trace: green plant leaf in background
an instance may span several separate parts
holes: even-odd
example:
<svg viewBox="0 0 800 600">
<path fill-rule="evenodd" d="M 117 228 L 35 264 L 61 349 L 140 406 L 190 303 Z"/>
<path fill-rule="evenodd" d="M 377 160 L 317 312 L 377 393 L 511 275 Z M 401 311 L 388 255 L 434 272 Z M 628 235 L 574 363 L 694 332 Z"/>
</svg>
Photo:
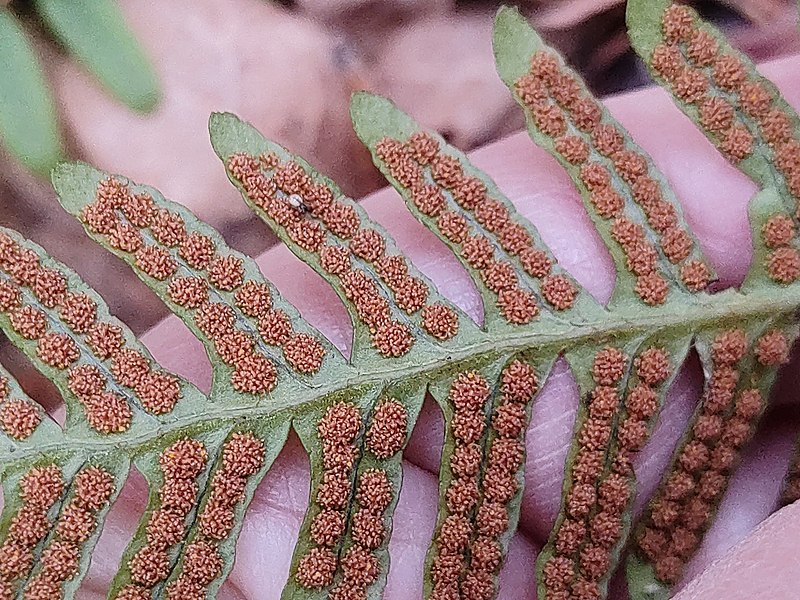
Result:
<svg viewBox="0 0 800 600">
<path fill-rule="evenodd" d="M 123 16 L 114 0 L 35 0 L 35 7 L 45 24 L 73 56 L 84 66 L 117 98 L 136 111 L 149 112 L 157 105 L 160 95 L 156 74 L 140 46 L 124 21 Z"/>
<path fill-rule="evenodd" d="M 45 175 L 63 155 L 55 109 L 52 98 L 37 58 L 21 26 L 9 10 L 0 7 L 0 72 L 2 79 L 0 86 L 0 136 L 4 141 L 6 148 L 31 170 L 40 175 Z"/>
<path fill-rule="evenodd" d="M 161 94 L 156 74 L 146 55 L 125 23 L 124 18 L 114 0 L 36 0 L 33 4 L 43 23 L 63 45 L 69 54 L 75 58 L 114 96 L 133 110 L 143 113 L 151 112 L 157 105 Z M 15 14 L 9 9 L 0 6 L 0 143 L 29 170 L 39 175 L 47 175 L 64 154 L 54 101 L 35 51 Z"/>
</svg>

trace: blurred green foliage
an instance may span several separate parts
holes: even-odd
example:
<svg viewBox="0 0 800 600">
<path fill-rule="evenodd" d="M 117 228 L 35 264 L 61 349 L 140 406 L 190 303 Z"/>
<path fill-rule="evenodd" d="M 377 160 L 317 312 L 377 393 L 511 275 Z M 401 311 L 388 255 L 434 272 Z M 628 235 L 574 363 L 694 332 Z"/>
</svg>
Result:
<svg viewBox="0 0 800 600">
<path fill-rule="evenodd" d="M 33 24 L 42 26 L 63 49 L 97 79 L 109 93 L 135 111 L 146 113 L 154 109 L 160 98 L 159 86 L 155 72 L 145 54 L 129 29 L 115 0 L 35 0 L 27 5 L 33 10 Z M 47 175 L 52 167 L 63 157 L 63 146 L 53 97 L 32 44 L 12 3 L 9 7 L 0 7 L 0 143 L 27 168 L 38 175 Z"/>
</svg>

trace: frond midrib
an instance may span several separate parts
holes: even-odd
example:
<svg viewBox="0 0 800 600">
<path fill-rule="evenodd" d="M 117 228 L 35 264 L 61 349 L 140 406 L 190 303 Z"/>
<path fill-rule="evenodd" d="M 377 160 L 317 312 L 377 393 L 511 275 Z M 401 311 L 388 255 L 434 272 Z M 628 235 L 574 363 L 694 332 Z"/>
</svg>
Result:
<svg viewBox="0 0 800 600">
<path fill-rule="evenodd" d="M 739 323 L 756 321 L 771 321 L 776 316 L 795 312 L 800 306 L 800 284 L 777 289 L 766 288 L 744 293 L 730 289 L 715 295 L 696 297 L 696 302 L 688 305 L 676 301 L 657 309 L 638 311 L 628 319 L 622 309 L 607 311 L 605 320 L 585 322 L 568 330 L 549 333 L 526 333 L 516 336 L 505 336 L 501 339 L 487 339 L 450 353 L 446 361 L 435 359 L 397 369 L 374 370 L 334 382 L 329 387 L 309 389 L 310 394 L 278 409 L 268 398 L 255 405 L 215 405 L 212 395 L 202 415 L 191 416 L 168 423 L 139 436 L 115 443 L 112 451 L 135 454 L 150 441 L 174 431 L 218 420 L 275 417 L 283 414 L 288 419 L 302 411 L 313 409 L 326 398 L 349 388 L 377 386 L 384 387 L 401 380 L 412 378 L 430 381 L 436 379 L 438 372 L 463 363 L 482 363 L 496 357 L 534 349 L 541 355 L 557 356 L 572 348 L 604 344 L 608 340 L 654 333 L 693 336 L 707 328 L 718 327 L 721 322 Z M 19 449 L 0 457 L 3 462 L 22 459 L 28 456 L 50 451 L 89 450 L 108 452 L 113 438 L 100 438 L 91 441 L 70 439 L 68 435 L 66 439 L 33 448 Z"/>
</svg>

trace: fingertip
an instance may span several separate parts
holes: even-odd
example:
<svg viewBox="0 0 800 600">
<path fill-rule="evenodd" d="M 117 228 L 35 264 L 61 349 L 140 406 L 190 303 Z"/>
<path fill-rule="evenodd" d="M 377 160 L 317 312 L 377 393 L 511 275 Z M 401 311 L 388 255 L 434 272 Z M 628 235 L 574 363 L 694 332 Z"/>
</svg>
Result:
<svg viewBox="0 0 800 600">
<path fill-rule="evenodd" d="M 797 591 L 800 587 L 800 555 L 797 551 L 797 540 L 800 535 L 800 503 L 796 502 L 775 513 L 754 530 L 751 534 L 720 559 L 714 563 L 675 596 L 673 600 L 750 600 L 754 598 L 769 598 L 777 600 L 788 600 L 797 598 Z"/>
<path fill-rule="evenodd" d="M 309 462 L 297 437 L 292 433 L 273 465 L 259 484 L 245 517 L 236 547 L 236 558 L 229 580 L 247 598 L 279 598 L 288 578 L 293 549 L 297 540 L 308 502 L 310 475 Z"/>
<path fill-rule="evenodd" d="M 502 568 L 499 578 L 497 600 L 533 600 L 537 597 L 536 590 L 537 586 L 536 575 L 536 560 L 539 549 L 536 545 L 520 534 L 516 534 L 510 541 L 506 560 Z"/>
<path fill-rule="evenodd" d="M 560 506 L 565 464 L 571 441 L 578 404 L 579 391 L 566 360 L 557 361 L 532 407 L 531 420 L 526 436 L 526 459 L 525 472 L 526 484 L 519 526 L 537 540 L 546 540 Z"/>
<path fill-rule="evenodd" d="M 723 556 L 738 542 L 742 540 L 773 512 L 777 504 L 796 438 L 796 422 L 779 414 L 773 414 L 762 423 L 756 436 L 744 449 L 740 465 L 732 475 L 729 485 L 712 524 L 705 535 L 701 547 L 687 566 L 684 581 L 689 581 L 704 570 L 709 564 Z"/>
</svg>

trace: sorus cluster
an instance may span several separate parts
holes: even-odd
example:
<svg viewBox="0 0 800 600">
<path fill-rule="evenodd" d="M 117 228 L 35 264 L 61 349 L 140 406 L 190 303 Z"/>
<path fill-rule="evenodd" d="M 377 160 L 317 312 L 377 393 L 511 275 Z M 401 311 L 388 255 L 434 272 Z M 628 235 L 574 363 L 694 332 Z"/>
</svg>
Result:
<svg viewBox="0 0 800 600">
<path fill-rule="evenodd" d="M 244 261 L 225 248 L 219 248 L 212 238 L 198 232 L 188 232 L 183 216 L 158 206 L 150 195 L 132 193 L 127 184 L 110 177 L 99 184 L 95 202 L 84 207 L 80 216 L 88 228 L 96 234 L 103 234 L 112 247 L 134 255 L 136 268 L 153 278 L 166 283 L 169 299 L 192 314 L 196 325 L 210 340 L 221 359 L 232 368 L 231 385 L 242 393 L 262 394 L 272 390 L 277 381 L 277 370 L 272 361 L 256 347 L 256 331 L 267 344 L 280 346 L 287 362 L 295 371 L 308 374 L 316 372 L 321 366 L 326 351 L 318 339 L 306 334 L 294 332 L 288 316 L 282 311 L 273 308 L 271 291 L 266 284 L 246 279 Z M 120 244 L 121 231 L 131 243 Z M 250 324 L 243 316 L 256 319 L 257 327 Z M 233 295 L 229 303 L 226 294 Z"/>
<path fill-rule="evenodd" d="M 16 440 L 25 440 L 31 436 L 41 421 L 40 409 L 31 400 L 11 397 L 8 379 L 0 374 L 0 428 L 10 437 Z"/>
<path fill-rule="evenodd" d="M 339 285 L 348 301 L 353 305 L 360 320 L 369 328 L 373 344 L 379 353 L 388 357 L 399 357 L 408 352 L 415 340 L 412 328 L 394 316 L 386 297 L 391 296 L 396 306 L 409 316 L 419 315 L 423 330 L 438 340 L 447 340 L 458 332 L 458 315 L 449 307 L 440 303 L 427 304 L 430 290 L 427 283 L 409 273 L 408 264 L 403 256 L 386 254 L 386 241 L 381 233 L 369 227 L 363 227 L 358 214 L 351 202 L 335 198 L 333 190 L 323 183 L 315 183 L 300 165 L 292 161 L 282 162 L 273 154 L 262 156 L 260 160 L 246 154 L 235 154 L 228 161 L 228 170 L 241 184 L 249 198 L 286 232 L 290 239 L 305 251 L 314 254 L 322 269 L 339 280 Z"/>
<path fill-rule="evenodd" d="M 662 21 L 663 42 L 655 47 L 651 59 L 652 67 L 671 87 L 675 95 L 683 101 L 697 108 L 701 125 L 727 157 L 734 162 L 744 160 L 753 153 L 757 137 L 767 142 L 773 163 L 782 175 L 789 193 L 796 199 L 800 198 L 800 142 L 795 134 L 791 119 L 762 81 L 736 55 L 720 52 L 720 45 L 715 36 L 699 26 L 692 10 L 684 6 L 672 5 L 665 12 Z M 770 276 L 779 283 L 793 283 L 800 275 L 800 254 L 792 244 L 796 231 L 797 211 L 794 216 L 777 213 L 770 218 L 762 233 L 764 241 L 770 250 L 766 265 Z M 737 117 L 737 111 L 741 111 L 748 119 Z"/>
<path fill-rule="evenodd" d="M 152 368 L 151 361 L 142 353 L 126 346 L 122 329 L 116 325 L 97 320 L 97 303 L 85 293 L 70 290 L 67 279 L 64 274 L 53 268 L 42 266 L 36 254 L 4 234 L 0 234 L 0 266 L 12 279 L 0 281 L 0 310 L 8 313 L 11 325 L 17 334 L 26 339 L 37 342 L 36 354 L 43 363 L 60 370 L 67 370 L 68 385 L 83 406 L 87 420 L 92 428 L 104 434 L 123 432 L 129 428 L 132 416 L 132 407 L 124 397 L 105 388 L 111 377 L 117 383 L 133 390 L 142 407 L 151 414 L 161 415 L 171 411 L 181 395 L 180 382 L 172 375 Z M 44 309 L 49 309 L 58 316 L 63 328 L 60 332 L 50 327 Z M 43 308 L 23 302 L 22 286 L 29 288 Z M 83 352 L 93 359 L 93 364 L 79 364 Z"/>
<path fill-rule="evenodd" d="M 579 170 L 580 180 L 589 192 L 589 200 L 598 215 L 611 223 L 611 235 L 621 246 L 626 256 L 628 269 L 637 277 L 635 292 L 648 305 L 662 304 L 666 299 L 669 287 L 659 266 L 659 248 L 649 241 L 643 227 L 625 215 L 626 200 L 633 199 L 643 212 L 649 227 L 659 236 L 660 248 L 667 260 L 678 268 L 684 285 L 692 292 L 702 291 L 709 282 L 710 272 L 707 266 L 694 258 L 694 242 L 670 201 L 664 197 L 662 184 L 650 172 L 648 160 L 641 152 L 627 146 L 624 133 L 616 124 L 603 122 L 602 107 L 584 91 L 575 76 L 563 69 L 555 54 L 539 50 L 531 58 L 530 71 L 515 81 L 515 89 L 539 130 L 553 140 L 555 151 L 566 161 Z"/>
<path fill-rule="evenodd" d="M 262 468 L 265 458 L 264 443 L 251 432 L 238 432 L 232 434 L 223 447 L 221 465 L 215 471 L 211 480 L 210 493 L 199 517 L 199 533 L 183 550 L 183 561 L 177 578 L 167 586 L 167 598 L 171 600 L 204 600 L 207 586 L 222 574 L 223 559 L 217 545 L 229 536 L 236 521 L 234 509 L 244 498 L 247 481 Z"/>
<path fill-rule="evenodd" d="M 649 505 L 636 537 L 639 552 L 653 564 L 658 578 L 666 583 L 674 583 L 679 579 L 686 562 L 700 543 L 701 537 L 724 494 L 735 463 L 744 444 L 750 439 L 765 405 L 765 400 L 757 388 L 739 387 L 739 365 L 748 350 L 748 341 L 745 333 L 737 328 L 717 333 L 711 346 L 712 374 L 686 440 L 677 451 L 673 465 Z M 789 345 L 781 332 L 773 331 L 763 335 L 754 345 L 756 357 L 762 366 L 775 366 L 786 360 Z"/>
<path fill-rule="evenodd" d="M 407 433 L 408 417 L 407 411 L 404 405 L 396 399 L 386 399 L 379 403 L 373 414 L 371 422 L 366 434 L 366 446 L 369 451 L 378 458 L 384 460 L 389 458 L 399 452 L 404 445 Z"/>
<path fill-rule="evenodd" d="M 19 485 L 19 496 L 22 504 L 11 520 L 7 536 L 0 547 L 0 591 L 8 592 L 2 598 L 15 597 L 15 588 L 28 577 L 34 562 L 34 551 L 50 530 L 52 524 L 48 516 L 50 509 L 59 502 L 64 492 L 65 486 L 61 469 L 55 464 L 34 467 L 21 478 Z M 54 596 L 61 597 L 58 591 Z"/>
<path fill-rule="evenodd" d="M 351 534 L 353 543 L 344 551 L 341 561 L 342 578 L 330 595 L 331 600 L 362 600 L 366 598 L 368 587 L 378 579 L 381 566 L 375 552 L 385 541 L 386 533 L 383 516 L 393 499 L 393 490 L 386 472 L 381 469 L 372 468 L 363 471 L 359 476 L 356 491 L 357 508 L 353 509 Z"/>
<path fill-rule="evenodd" d="M 455 413 L 451 423 L 454 447 L 449 459 L 452 478 L 445 493 L 444 517 L 435 538 L 436 554 L 431 565 L 431 575 L 434 586 L 431 598 L 435 600 L 460 597 L 460 581 L 467 564 L 467 553 L 474 533 L 473 514 L 479 499 L 479 482 L 481 466 L 483 461 L 483 451 L 480 443 L 486 430 L 486 404 L 491 396 L 490 386 L 485 377 L 475 371 L 466 371 L 458 374 L 451 385 L 449 399 Z M 507 518 L 504 507 L 498 504 L 495 509 Z"/>
<path fill-rule="evenodd" d="M 762 228 L 762 236 L 765 246 L 769 249 L 765 267 L 769 276 L 779 284 L 790 284 L 797 280 L 800 275 L 800 254 L 791 244 L 795 240 L 796 228 L 795 221 L 790 215 L 778 212 L 770 216 Z"/>
<path fill-rule="evenodd" d="M 361 427 L 361 414 L 354 404 L 347 402 L 337 402 L 327 409 L 318 424 L 317 431 L 322 444 L 322 480 L 317 489 L 316 501 L 319 511 L 313 520 L 310 529 L 310 537 L 314 544 L 299 561 L 295 577 L 298 584 L 305 588 L 320 589 L 330 586 L 333 582 L 339 560 L 337 550 L 344 536 L 346 523 L 346 512 L 352 492 L 352 478 L 359 452 L 356 443 Z"/>
<path fill-rule="evenodd" d="M 150 589 L 167 578 L 170 572 L 171 563 L 168 550 L 183 539 L 186 519 L 197 502 L 198 490 L 196 479 L 205 470 L 208 459 L 208 453 L 203 443 L 193 438 L 183 438 L 171 444 L 161 452 L 158 459 L 163 477 L 163 484 L 158 491 L 159 505 L 151 514 L 146 529 L 146 544 L 139 549 L 128 562 L 132 583 L 122 588 L 117 598 L 130 599 L 140 597 L 150 597 Z"/>
<path fill-rule="evenodd" d="M 672 372 L 664 349 L 651 347 L 641 352 L 634 362 L 637 379 L 623 402 L 619 391 L 629 363 L 628 357 L 618 348 L 607 346 L 595 355 L 592 371 L 595 386 L 588 398 L 587 414 L 578 433 L 578 450 L 571 468 L 571 483 L 563 518 L 555 531 L 551 557 L 544 566 L 544 582 L 550 598 L 570 597 L 588 600 L 600 598 L 602 582 L 610 575 L 614 553 L 621 542 L 623 530 L 622 517 L 630 502 L 633 483 L 632 461 L 635 453 L 643 447 L 649 435 L 649 425 L 658 408 L 657 387 L 663 384 Z M 615 448 L 612 436 L 615 426 L 617 430 Z"/>
<path fill-rule="evenodd" d="M 380 572 L 380 563 L 374 551 L 383 545 L 386 535 L 383 517 L 393 498 L 391 483 L 384 470 L 373 468 L 363 471 L 359 476 L 356 491 L 357 507 L 353 508 L 351 531 L 352 543 L 344 552 L 341 562 L 343 577 L 330 594 L 333 600 L 362 600 L 366 597 L 368 588 L 377 578 Z M 402 450 L 407 434 L 407 410 L 398 400 L 388 399 L 378 404 L 366 434 L 366 449 L 381 460 L 388 459 Z"/>
<path fill-rule="evenodd" d="M 534 368 L 525 362 L 515 359 L 501 372 L 499 396 L 491 423 L 491 431 L 482 483 L 482 496 L 477 503 L 475 522 L 476 528 L 469 545 L 469 565 L 461 581 L 461 597 L 478 600 L 489 600 L 496 595 L 496 578 L 502 563 L 503 549 L 501 539 L 507 530 L 508 514 L 507 506 L 516 495 L 519 488 L 517 478 L 525 458 L 525 436 L 528 408 L 539 386 Z M 458 500 L 454 497 L 454 504 L 457 509 Z"/>
<path fill-rule="evenodd" d="M 460 372 L 452 382 L 449 397 L 454 409 L 452 428 L 455 445 L 449 461 L 452 478 L 445 494 L 445 515 L 436 537 L 436 553 L 431 566 L 431 575 L 434 586 L 431 598 L 438 600 L 456 597 L 487 600 L 495 595 L 495 578 L 501 566 L 503 551 L 500 539 L 508 528 L 509 516 L 507 505 L 517 494 L 519 487 L 517 475 L 524 461 L 524 435 L 527 423 L 527 405 L 537 390 L 537 381 L 534 369 L 526 363 L 515 359 L 501 373 L 497 406 L 491 422 L 491 442 L 485 458 L 482 442 L 486 429 L 486 404 L 492 396 L 488 381 L 476 371 Z"/>
<path fill-rule="evenodd" d="M 477 177 L 466 174 L 459 160 L 453 156 L 439 151 L 439 143 L 425 132 L 415 132 L 405 142 L 385 137 L 376 146 L 376 152 L 394 179 L 409 191 L 412 202 L 419 212 L 434 221 L 440 234 L 458 248 L 461 258 L 479 273 L 484 285 L 497 296 L 497 305 L 504 319 L 513 324 L 526 324 L 539 314 L 536 296 L 520 282 L 513 263 L 496 255 L 495 249 L 498 243 L 507 254 L 517 259 L 521 267 L 532 277 L 539 279 L 540 293 L 552 308 L 559 310 L 570 309 L 579 291 L 573 281 L 564 274 L 553 273 L 551 260 L 547 253 L 535 246 L 531 235 L 525 226 L 515 221 L 505 204 L 489 196 L 484 182 Z M 445 194 L 452 197 L 456 204 L 451 204 Z M 428 174 L 435 184 L 429 184 Z"/>
<path fill-rule="evenodd" d="M 32 599 L 45 598 L 62 598 L 61 586 L 76 575 L 79 570 L 82 544 L 85 544 L 94 532 L 97 525 L 96 514 L 106 506 L 115 490 L 114 477 L 104 469 L 96 466 L 88 466 L 78 472 L 73 482 L 74 493 L 71 499 L 63 506 L 55 525 L 55 532 L 42 551 L 40 569 L 28 582 L 25 588 L 24 597 Z M 30 527 L 31 523 L 24 527 Z"/>
</svg>

